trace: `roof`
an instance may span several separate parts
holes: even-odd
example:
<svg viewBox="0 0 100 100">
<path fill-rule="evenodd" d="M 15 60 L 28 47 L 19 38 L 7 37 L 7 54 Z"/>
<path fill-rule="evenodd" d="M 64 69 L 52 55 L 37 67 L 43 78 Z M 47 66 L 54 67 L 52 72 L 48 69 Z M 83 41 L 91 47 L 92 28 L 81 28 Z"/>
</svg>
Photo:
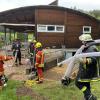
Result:
<svg viewBox="0 0 100 100">
<path fill-rule="evenodd" d="M 18 32 L 34 32 L 35 28 L 34 30 L 35 27 L 34 26 L 36 25 L 32 24 L 24 24 L 10 23 L 0 23 L 0 26 L 4 26 L 10 29 L 14 30 Z M 1 29 L 2 31 L 2 28 Z"/>
<path fill-rule="evenodd" d="M 35 22 L 35 9 L 53 9 L 57 10 L 68 11 L 79 14 L 80 15 L 85 16 L 89 18 L 98 22 L 100 21 L 95 18 L 89 15 L 76 10 L 71 9 L 63 7 L 48 5 L 41 5 L 43 6 L 39 5 L 37 6 L 32 6 L 22 7 L 18 8 L 5 11 L 1 12 L 0 13 L 0 23 L 10 23 L 14 24 L 12 23 L 17 24 L 33 24 L 34 26 Z M 13 29 L 17 31 L 23 31 L 27 29 L 32 30 L 33 28 L 33 26 L 20 26 L 21 27 L 19 30 L 19 26 L 16 25 L 3 25 L 1 26 L 6 26 L 8 28 Z"/>
</svg>

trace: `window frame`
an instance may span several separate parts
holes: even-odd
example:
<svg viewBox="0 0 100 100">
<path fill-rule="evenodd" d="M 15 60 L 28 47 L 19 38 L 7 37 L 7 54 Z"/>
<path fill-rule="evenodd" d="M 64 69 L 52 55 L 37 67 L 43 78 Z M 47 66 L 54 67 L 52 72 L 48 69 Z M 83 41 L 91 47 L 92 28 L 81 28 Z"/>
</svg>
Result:
<svg viewBox="0 0 100 100">
<path fill-rule="evenodd" d="M 65 29 L 64 25 L 56 25 L 56 32 L 63 32 L 63 34 Z M 57 27 L 62 27 L 63 28 L 62 31 L 57 31 Z"/>
<path fill-rule="evenodd" d="M 63 25 L 50 25 L 38 24 L 37 27 L 37 32 L 46 32 L 51 33 L 49 32 L 60 33 L 64 33 L 65 29 L 65 26 Z M 52 26 L 54 27 L 54 30 L 50 30 L 52 31 L 48 30 L 48 28 L 49 27 Z M 42 29 L 38 28 L 42 26 L 46 27 L 45 28 L 45 30 L 40 30 Z M 58 27 L 62 27 L 62 31 L 58 31 L 57 28 Z"/>
<path fill-rule="evenodd" d="M 84 35 L 86 33 L 91 33 L 91 26 L 83 26 L 83 31 Z M 89 31 L 85 31 L 84 28 L 89 28 Z"/>
<path fill-rule="evenodd" d="M 37 27 L 37 32 L 46 32 L 47 28 L 46 25 L 45 25 L 38 24 Z M 41 30 L 40 27 L 42 26 L 43 27 L 44 25 L 45 28 L 45 30 Z"/>
</svg>

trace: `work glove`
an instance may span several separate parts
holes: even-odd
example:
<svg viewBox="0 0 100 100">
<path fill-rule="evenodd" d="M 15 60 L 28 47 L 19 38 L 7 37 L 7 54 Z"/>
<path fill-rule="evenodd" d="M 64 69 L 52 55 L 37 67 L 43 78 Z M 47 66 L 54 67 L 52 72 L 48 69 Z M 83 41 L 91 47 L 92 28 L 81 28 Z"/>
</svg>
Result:
<svg viewBox="0 0 100 100">
<path fill-rule="evenodd" d="M 33 56 L 33 53 L 30 53 L 31 56 Z"/>
<path fill-rule="evenodd" d="M 62 78 L 61 81 L 62 85 L 68 86 L 70 84 L 71 80 L 69 77 L 64 77 L 66 78 Z"/>
<path fill-rule="evenodd" d="M 62 64 L 58 64 L 57 63 L 58 67 L 62 67 L 64 65 Z"/>
<path fill-rule="evenodd" d="M 86 64 L 87 60 L 85 57 L 83 58 L 79 58 L 79 62 L 85 64 Z"/>
</svg>

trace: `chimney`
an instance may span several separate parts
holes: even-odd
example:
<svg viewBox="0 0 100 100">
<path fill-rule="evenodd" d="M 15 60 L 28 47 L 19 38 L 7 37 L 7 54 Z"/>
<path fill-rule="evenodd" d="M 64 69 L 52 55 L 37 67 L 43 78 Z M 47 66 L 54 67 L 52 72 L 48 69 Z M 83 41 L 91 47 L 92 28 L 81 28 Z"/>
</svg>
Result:
<svg viewBox="0 0 100 100">
<path fill-rule="evenodd" d="M 58 0 L 56 0 L 51 3 L 48 5 L 58 6 Z"/>
</svg>

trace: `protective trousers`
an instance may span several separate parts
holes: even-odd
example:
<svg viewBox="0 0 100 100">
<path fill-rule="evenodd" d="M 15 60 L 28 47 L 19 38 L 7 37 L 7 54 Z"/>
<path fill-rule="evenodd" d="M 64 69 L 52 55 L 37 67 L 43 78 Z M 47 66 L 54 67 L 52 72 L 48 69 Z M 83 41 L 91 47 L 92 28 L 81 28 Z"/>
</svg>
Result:
<svg viewBox="0 0 100 100">
<path fill-rule="evenodd" d="M 75 84 L 84 94 L 84 98 L 87 100 L 89 99 L 87 98 L 91 95 L 91 91 L 90 82 L 80 82 L 76 80 Z"/>
<path fill-rule="evenodd" d="M 39 67 L 37 67 L 37 70 L 39 81 L 43 81 L 43 68 Z"/>
</svg>

